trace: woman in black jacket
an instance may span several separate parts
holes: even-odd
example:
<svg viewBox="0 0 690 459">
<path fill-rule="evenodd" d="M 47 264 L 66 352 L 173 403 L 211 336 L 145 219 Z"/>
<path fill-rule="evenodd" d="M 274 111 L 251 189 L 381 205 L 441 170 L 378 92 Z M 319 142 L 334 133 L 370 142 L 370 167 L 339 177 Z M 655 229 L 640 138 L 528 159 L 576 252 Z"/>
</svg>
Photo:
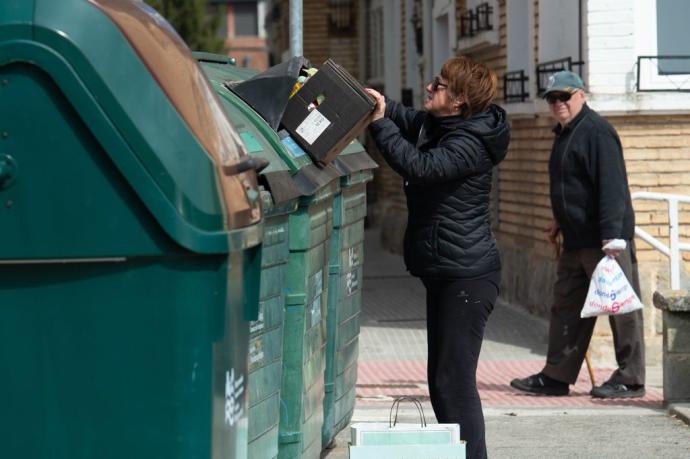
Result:
<svg viewBox="0 0 690 459">
<path fill-rule="evenodd" d="M 408 210 L 408 220 L 404 243 L 404 259 L 410 274 L 421 278 L 427 292 L 428 380 L 432 406 L 439 422 L 460 424 L 462 438 L 467 441 L 467 458 L 486 458 L 482 406 L 476 386 L 476 369 L 486 322 L 498 296 L 500 277 L 500 259 L 490 226 L 490 195 L 493 167 L 505 157 L 509 139 L 509 128 L 504 110 L 492 103 L 496 93 L 496 75 L 484 65 L 459 56 L 445 62 L 439 75 L 426 87 L 427 94 L 423 111 L 406 108 L 368 88 L 377 103 L 369 130 L 386 161 L 403 178 Z"/>
</svg>

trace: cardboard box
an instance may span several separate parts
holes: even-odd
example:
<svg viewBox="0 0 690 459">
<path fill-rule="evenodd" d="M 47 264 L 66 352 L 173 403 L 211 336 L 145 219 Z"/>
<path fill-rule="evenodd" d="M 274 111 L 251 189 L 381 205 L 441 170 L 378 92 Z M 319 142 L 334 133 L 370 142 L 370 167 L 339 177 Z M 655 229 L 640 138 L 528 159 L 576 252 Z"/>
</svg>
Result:
<svg viewBox="0 0 690 459">
<path fill-rule="evenodd" d="M 329 58 L 289 101 L 282 118 L 281 123 L 294 139 L 312 158 L 318 164 L 325 165 L 332 161 L 368 124 L 370 115 L 375 106 L 375 101 L 354 78 Z"/>
</svg>

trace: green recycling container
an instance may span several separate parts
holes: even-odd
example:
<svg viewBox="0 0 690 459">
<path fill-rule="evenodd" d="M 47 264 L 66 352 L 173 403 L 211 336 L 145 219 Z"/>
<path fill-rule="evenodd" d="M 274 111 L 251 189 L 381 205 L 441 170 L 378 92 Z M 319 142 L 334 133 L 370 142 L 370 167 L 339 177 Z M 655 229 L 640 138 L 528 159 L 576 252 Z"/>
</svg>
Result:
<svg viewBox="0 0 690 459">
<path fill-rule="evenodd" d="M 224 82 L 232 78 L 248 78 L 247 71 L 235 67 L 230 59 L 224 56 L 202 53 L 194 53 L 219 96 L 226 113 L 238 132 L 248 152 L 270 162 L 262 172 L 261 196 L 265 220 L 261 261 L 260 293 L 258 319 L 251 323 L 248 362 L 249 413 L 248 458 L 274 458 L 278 456 L 278 440 L 283 348 L 283 331 L 286 275 L 288 264 L 288 216 L 297 209 L 299 193 L 295 188 L 287 166 L 276 151 L 280 144 L 276 134 L 263 122 L 253 110 L 224 86 Z"/>
<path fill-rule="evenodd" d="M 333 231 L 330 242 L 330 256 L 328 296 L 326 363 L 325 374 L 324 422 L 322 432 L 322 442 L 325 448 L 333 442 L 337 433 L 349 425 L 355 406 L 358 348 L 362 294 L 364 251 L 364 222 L 367 210 L 366 183 L 373 179 L 373 170 L 378 165 L 368 156 L 361 143 L 354 141 L 334 160 L 333 166 L 341 173 L 341 192 L 335 196 L 333 207 Z"/>
<path fill-rule="evenodd" d="M 322 447 L 322 439 L 325 359 L 327 299 L 329 258 L 329 240 L 332 229 L 332 208 L 334 196 L 339 192 L 339 181 L 334 181 L 314 195 L 302 198 L 297 212 L 290 215 L 289 247 L 290 251 L 285 309 L 284 364 L 282 379 L 280 426 L 280 458 L 319 458 Z"/>
<path fill-rule="evenodd" d="M 160 16 L 140 2 L 105 0 L 6 0 L 0 3 L 0 214 L 0 402 L 0 458 L 247 458 L 248 421 L 247 398 L 249 322 L 257 319 L 263 227 L 255 159 L 247 154 L 202 72 L 187 49 Z"/>
<path fill-rule="evenodd" d="M 325 330 L 328 278 L 329 237 L 332 230 L 332 201 L 338 193 L 340 173 L 332 167 L 317 168 L 305 153 L 288 138 L 282 140 L 254 110 L 229 89 L 234 83 L 249 78 L 245 70 L 236 68 L 227 57 L 196 53 L 197 58 L 220 96 L 227 114 L 239 132 L 250 154 L 269 160 L 271 165 L 261 172 L 266 217 L 262 263 L 260 321 L 254 322 L 250 346 L 249 405 L 249 457 L 273 458 L 319 457 L 322 446 L 321 437 L 323 410 L 326 334 Z M 275 239 L 276 245 L 273 254 L 268 256 L 269 241 Z M 288 206 L 296 195 L 297 208 Z M 275 227 L 276 235 L 269 234 Z"/>
<path fill-rule="evenodd" d="M 282 369 L 285 286 L 289 252 L 288 243 L 288 216 L 297 209 L 299 193 L 283 184 L 278 199 L 261 184 L 261 194 L 264 216 L 264 230 L 261 263 L 261 275 L 258 319 L 250 324 L 249 363 L 249 416 L 248 457 L 275 458 L 278 454 L 278 414 L 280 410 L 280 393 Z M 229 103 L 229 95 L 220 93 L 226 112 L 237 128 L 248 151 L 270 160 L 270 165 L 261 172 L 270 177 L 287 170 L 271 145 L 255 129 L 250 120 L 243 119 Z"/>
</svg>

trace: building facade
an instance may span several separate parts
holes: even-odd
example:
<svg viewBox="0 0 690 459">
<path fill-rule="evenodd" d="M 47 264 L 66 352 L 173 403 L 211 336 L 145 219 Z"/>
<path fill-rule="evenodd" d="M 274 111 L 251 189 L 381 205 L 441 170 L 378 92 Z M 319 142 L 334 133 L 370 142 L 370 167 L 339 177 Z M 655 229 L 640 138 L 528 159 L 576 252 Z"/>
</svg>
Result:
<svg viewBox="0 0 690 459">
<path fill-rule="evenodd" d="M 209 12 L 222 11 L 221 24 L 218 33 L 225 41 L 228 56 L 235 58 L 237 65 L 262 71 L 269 67 L 269 55 L 267 46 L 265 21 L 267 17 L 266 0 L 209 0 Z"/>
<path fill-rule="evenodd" d="M 506 301 L 548 318 L 556 265 L 553 248 L 546 242 L 542 232 L 552 218 L 549 195 L 548 159 L 553 139 L 553 122 L 540 95 L 550 74 L 565 68 L 580 73 L 586 84 L 589 105 L 612 122 L 622 139 L 631 192 L 644 191 L 690 195 L 690 30 L 682 24 L 690 12 L 690 3 L 676 0 L 352 0 L 358 11 L 357 33 L 361 60 L 348 68 L 367 84 L 409 105 L 421 106 L 425 83 L 431 80 L 447 57 L 465 55 L 487 64 L 499 77 L 499 103 L 507 110 L 513 131 L 508 156 L 496 169 L 493 199 L 494 231 L 500 246 L 504 265 L 501 296 Z M 406 219 L 405 201 L 400 178 L 379 159 L 381 166 L 369 191 L 371 195 L 371 220 L 381 228 L 382 242 L 391 250 L 399 253 Z M 650 300 L 655 289 L 669 287 L 669 260 L 641 238 L 636 238 L 650 362 L 654 363 L 660 356 L 661 321 Z M 633 200 L 638 227 L 668 246 L 669 218 L 666 203 L 646 200 Z M 611 336 L 607 321 L 599 320 L 592 346 L 594 356 L 611 359 Z M 680 239 L 690 240 L 690 206 L 679 206 Z M 311 44 L 305 32 L 305 55 L 309 46 L 319 46 L 328 55 L 328 30 Z M 685 270 L 690 269 L 690 253 L 683 254 Z"/>
</svg>

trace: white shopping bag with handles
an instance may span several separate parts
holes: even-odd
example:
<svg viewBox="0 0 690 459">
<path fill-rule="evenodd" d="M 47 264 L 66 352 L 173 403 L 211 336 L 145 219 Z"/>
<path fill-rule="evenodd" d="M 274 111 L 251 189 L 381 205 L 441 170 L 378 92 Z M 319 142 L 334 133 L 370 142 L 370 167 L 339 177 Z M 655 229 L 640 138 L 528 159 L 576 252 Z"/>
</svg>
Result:
<svg viewBox="0 0 690 459">
<path fill-rule="evenodd" d="M 587 296 L 581 314 L 581 318 L 593 317 L 602 315 L 625 314 L 643 308 L 643 304 L 640 301 L 615 258 L 606 255 L 597 265 L 592 275 Z"/>
</svg>

